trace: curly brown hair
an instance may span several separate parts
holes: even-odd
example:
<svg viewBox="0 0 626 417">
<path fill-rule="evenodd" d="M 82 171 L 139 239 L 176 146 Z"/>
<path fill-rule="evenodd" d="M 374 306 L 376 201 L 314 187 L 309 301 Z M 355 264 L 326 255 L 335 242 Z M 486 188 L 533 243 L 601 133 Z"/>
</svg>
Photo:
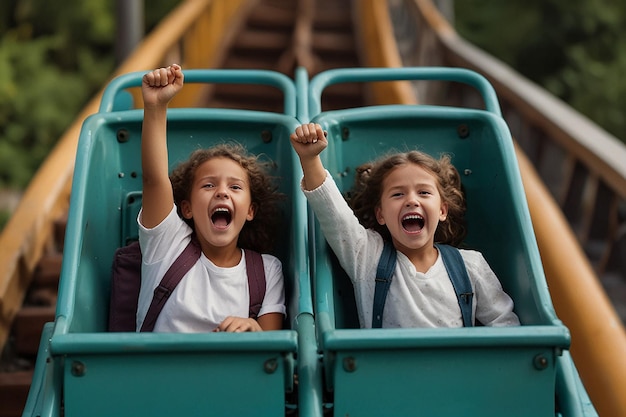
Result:
<svg viewBox="0 0 626 417">
<path fill-rule="evenodd" d="M 458 246 L 463 240 L 466 234 L 464 216 L 466 208 L 460 175 L 452 163 L 449 155 L 443 153 L 438 160 L 425 153 L 417 151 L 409 151 L 389 155 L 378 160 L 361 165 L 356 170 L 355 184 L 351 192 L 348 201 L 359 221 L 365 227 L 375 230 L 382 235 L 385 240 L 392 240 L 389 231 L 385 225 L 381 225 L 377 222 L 375 212 L 380 203 L 383 189 L 383 181 L 393 169 L 401 165 L 410 164 L 416 164 L 431 173 L 437 180 L 437 186 L 443 202 L 448 205 L 448 214 L 446 220 L 440 222 L 435 233 L 435 242 Z"/>
<path fill-rule="evenodd" d="M 250 154 L 243 145 L 236 143 L 223 143 L 212 147 L 193 151 L 187 160 L 175 167 L 170 176 L 173 190 L 174 200 L 177 206 L 178 214 L 194 229 L 193 219 L 185 219 L 181 212 L 181 202 L 190 199 L 192 185 L 197 168 L 208 160 L 215 158 L 228 158 L 239 164 L 248 174 L 252 204 L 255 210 L 254 219 L 246 222 L 241 231 L 238 238 L 238 246 L 264 253 L 272 251 L 281 217 L 281 202 L 286 196 L 279 192 L 275 177 L 271 176 L 269 173 L 274 164 L 270 161 L 261 161 L 258 156 Z"/>
</svg>

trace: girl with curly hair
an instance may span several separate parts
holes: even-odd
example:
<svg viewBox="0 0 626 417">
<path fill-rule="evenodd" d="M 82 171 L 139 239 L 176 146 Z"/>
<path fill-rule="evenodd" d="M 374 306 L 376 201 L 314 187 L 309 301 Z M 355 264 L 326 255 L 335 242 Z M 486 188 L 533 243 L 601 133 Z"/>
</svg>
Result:
<svg viewBox="0 0 626 417">
<path fill-rule="evenodd" d="M 142 280 L 137 315 L 137 329 L 141 329 L 155 289 L 166 272 L 193 238 L 203 253 L 176 287 L 156 320 L 154 332 L 203 332 L 212 331 L 243 332 L 281 329 L 286 312 L 282 266 L 277 258 L 266 253 L 262 254 L 266 283 L 264 300 L 256 318 L 249 317 L 249 293 L 244 248 L 262 252 L 270 251 L 275 223 L 280 217 L 279 203 L 283 195 L 279 193 L 264 165 L 254 155 L 249 155 L 240 144 L 223 144 L 193 152 L 188 160 L 174 169 L 170 177 L 168 173 L 168 157 L 166 131 L 168 102 L 183 88 L 184 74 L 178 64 L 145 73 L 142 82 L 142 94 L 144 102 L 144 116 L 142 130 L 142 153 L 143 193 L 142 208 L 138 216 L 139 238 L 142 251 Z"/>
<path fill-rule="evenodd" d="M 353 284 L 361 328 L 372 327 L 376 269 L 386 241 L 390 241 L 397 252 L 397 259 L 384 309 L 381 327 L 463 327 L 463 319 L 454 289 L 435 243 L 458 245 L 465 235 L 463 219 L 465 204 L 460 178 L 449 157 L 444 155 L 438 160 L 424 153 L 413 151 L 392 154 L 358 169 L 354 191 L 348 205 L 318 156 L 329 144 L 319 123 L 300 125 L 290 137 L 292 145 L 299 156 L 303 171 L 302 188 L 319 222 L 326 239 Z M 480 252 L 469 250 L 460 250 L 473 290 L 472 320 L 488 326 L 502 326 L 519 325 L 519 319 L 513 311 L 513 301 L 503 290 L 499 281 Z"/>
</svg>

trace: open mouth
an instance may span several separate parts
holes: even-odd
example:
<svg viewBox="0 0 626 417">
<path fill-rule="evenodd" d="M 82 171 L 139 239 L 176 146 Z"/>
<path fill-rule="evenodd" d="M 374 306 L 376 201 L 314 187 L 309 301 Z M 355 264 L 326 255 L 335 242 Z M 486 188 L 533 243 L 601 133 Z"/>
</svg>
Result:
<svg viewBox="0 0 626 417">
<path fill-rule="evenodd" d="M 402 227 L 408 232 L 412 233 L 416 233 L 422 230 L 425 224 L 425 221 L 423 217 L 417 214 L 409 214 L 402 218 Z"/>
<path fill-rule="evenodd" d="M 232 217 L 230 210 L 224 207 L 219 207 L 214 210 L 211 216 L 211 220 L 214 225 L 218 228 L 226 228 L 230 224 Z"/>
</svg>

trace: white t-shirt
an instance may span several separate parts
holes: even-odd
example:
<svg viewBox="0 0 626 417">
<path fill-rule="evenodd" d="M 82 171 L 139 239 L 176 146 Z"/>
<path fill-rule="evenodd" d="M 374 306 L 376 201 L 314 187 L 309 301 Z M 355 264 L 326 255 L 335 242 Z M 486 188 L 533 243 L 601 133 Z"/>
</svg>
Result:
<svg viewBox="0 0 626 417">
<path fill-rule="evenodd" d="M 319 222 L 325 237 L 353 284 L 360 324 L 364 328 L 371 328 L 376 270 L 384 244 L 382 237 L 376 231 L 364 229 L 341 194 L 328 172 L 325 182 L 315 190 L 303 190 Z M 415 327 L 463 327 L 463 322 L 456 295 L 441 256 L 426 273 L 418 272 L 408 258 L 398 250 L 397 262 L 385 304 L 382 328 Z M 513 311 L 513 301 L 503 290 L 499 281 L 480 252 L 469 250 L 460 250 L 462 255 L 474 293 L 472 318 L 487 326 L 503 326 L 520 325 L 519 320 Z"/>
<path fill-rule="evenodd" d="M 242 258 L 240 263 L 234 267 L 224 268 L 216 266 L 203 254 L 177 286 L 164 306 L 155 324 L 153 332 L 211 332 L 228 316 L 249 317 L 249 292 L 244 250 Z M 141 211 L 138 217 L 139 239 L 142 250 L 142 283 L 139 297 L 136 327 L 140 330 L 153 297 L 153 293 L 166 272 L 190 241 L 192 230 L 177 214 L 175 205 L 169 215 L 158 225 L 152 229 L 144 228 L 140 221 Z M 276 313 L 286 314 L 282 266 L 280 260 L 272 255 L 262 254 L 266 279 L 266 293 L 259 314 Z"/>
</svg>

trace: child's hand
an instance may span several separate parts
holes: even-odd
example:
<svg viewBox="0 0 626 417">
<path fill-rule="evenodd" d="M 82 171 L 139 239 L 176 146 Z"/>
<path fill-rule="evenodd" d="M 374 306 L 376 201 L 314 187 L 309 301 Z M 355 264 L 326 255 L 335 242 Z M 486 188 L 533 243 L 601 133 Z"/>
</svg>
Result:
<svg viewBox="0 0 626 417">
<path fill-rule="evenodd" d="M 325 132 L 319 124 L 311 123 L 304 124 L 296 128 L 295 132 L 290 135 L 290 138 L 292 145 L 300 158 L 313 157 L 318 155 L 327 147 L 328 143 Z"/>
<path fill-rule="evenodd" d="M 142 81 L 142 92 L 144 103 L 144 107 L 156 106 L 161 105 L 166 105 L 183 87 L 184 76 L 181 67 L 176 64 L 167 67 L 154 70 L 144 75 Z"/>
<path fill-rule="evenodd" d="M 229 316 L 213 331 L 216 332 L 245 332 L 262 331 L 262 329 L 257 321 L 251 318 L 245 318 Z"/>
</svg>

